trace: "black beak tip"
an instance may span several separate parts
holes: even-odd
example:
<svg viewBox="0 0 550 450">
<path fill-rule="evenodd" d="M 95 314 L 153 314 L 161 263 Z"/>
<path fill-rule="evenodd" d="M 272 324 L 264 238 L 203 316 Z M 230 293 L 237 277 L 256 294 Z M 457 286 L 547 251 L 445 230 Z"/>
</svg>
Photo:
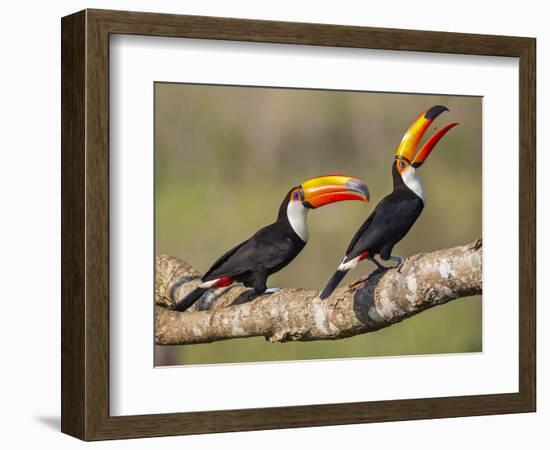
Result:
<svg viewBox="0 0 550 450">
<path fill-rule="evenodd" d="M 368 188 L 367 185 L 357 180 L 353 179 L 346 181 L 346 186 L 351 190 L 362 193 L 366 198 L 368 200 L 370 200 L 370 193 Z"/>
<path fill-rule="evenodd" d="M 425 119 L 430 120 L 432 120 L 439 116 L 439 115 L 445 111 L 449 111 L 450 110 L 446 107 L 442 105 L 436 105 L 432 107 L 425 113 Z"/>
</svg>

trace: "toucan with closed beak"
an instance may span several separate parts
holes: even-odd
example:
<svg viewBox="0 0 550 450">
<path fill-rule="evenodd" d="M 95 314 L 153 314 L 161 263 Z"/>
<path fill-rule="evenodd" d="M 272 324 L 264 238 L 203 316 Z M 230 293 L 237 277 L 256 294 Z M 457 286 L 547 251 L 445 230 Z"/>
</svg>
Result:
<svg viewBox="0 0 550 450">
<path fill-rule="evenodd" d="M 291 189 L 284 198 L 275 222 L 257 231 L 252 237 L 231 249 L 219 258 L 202 278 L 202 283 L 170 309 L 182 312 L 191 307 L 207 290 L 231 285 L 235 282 L 241 282 L 247 287 L 253 288 L 257 294 L 268 292 L 266 284 L 267 278 L 272 274 L 279 271 L 291 262 L 301 251 L 307 243 L 309 236 L 307 218 L 309 210 L 337 202 L 347 200 L 369 201 L 369 191 L 367 185 L 358 179 L 343 175 L 336 174 L 313 178 Z"/>
<path fill-rule="evenodd" d="M 379 202 L 373 211 L 353 237 L 337 270 L 327 284 L 320 295 L 321 300 L 329 297 L 345 276 L 348 271 L 356 267 L 360 260 L 367 259 L 377 265 L 378 269 L 386 268 L 375 259 L 376 254 L 384 260 L 395 260 L 399 270 L 404 262 L 404 257 L 391 255 L 392 249 L 409 231 L 423 210 L 425 203 L 423 189 L 416 170 L 422 165 L 441 138 L 452 128 L 459 124 L 453 123 L 445 126 L 427 140 L 420 150 L 414 155 L 419 142 L 432 122 L 443 112 L 448 110 L 445 106 L 437 105 L 432 107 L 418 117 L 405 134 L 397 149 L 392 167 L 393 191 Z"/>
</svg>

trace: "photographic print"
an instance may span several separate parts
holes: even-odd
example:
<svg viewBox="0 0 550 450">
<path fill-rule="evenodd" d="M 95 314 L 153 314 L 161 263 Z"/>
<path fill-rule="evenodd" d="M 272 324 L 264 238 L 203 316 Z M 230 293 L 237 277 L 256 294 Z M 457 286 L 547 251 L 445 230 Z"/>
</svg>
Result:
<svg viewBox="0 0 550 450">
<path fill-rule="evenodd" d="M 536 106 L 536 39 L 519 37 L 88 9 L 61 19 L 62 266 L 61 349 L 61 431 L 84 440 L 150 437 L 530 412 L 536 411 Z"/>
<path fill-rule="evenodd" d="M 481 247 L 482 227 L 482 97 L 170 83 L 156 82 L 155 89 L 155 291 L 157 313 L 155 324 L 155 366 L 159 366 L 469 353 L 482 351 Z"/>
</svg>

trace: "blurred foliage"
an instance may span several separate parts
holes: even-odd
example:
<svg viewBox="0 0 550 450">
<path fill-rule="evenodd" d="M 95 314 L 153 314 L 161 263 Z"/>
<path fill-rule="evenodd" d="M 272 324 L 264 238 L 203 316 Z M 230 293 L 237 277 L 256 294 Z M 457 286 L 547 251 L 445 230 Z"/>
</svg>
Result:
<svg viewBox="0 0 550 450">
<path fill-rule="evenodd" d="M 371 192 L 371 203 L 348 202 L 332 205 L 310 212 L 309 220 L 311 238 L 302 253 L 287 267 L 269 279 L 268 286 L 321 289 L 340 261 L 352 236 L 379 200 L 392 190 L 391 169 L 395 149 L 409 125 L 420 113 L 435 104 L 444 104 L 451 110 L 438 118 L 426 135 L 426 139 L 438 128 L 452 121 L 461 122 L 438 145 L 420 172 L 427 201 L 423 214 L 403 241 L 395 247 L 394 254 L 407 255 L 467 243 L 482 235 L 482 102 L 480 97 L 423 95 L 195 85 L 156 83 L 155 90 L 156 254 L 177 255 L 204 273 L 222 253 L 274 220 L 283 197 L 290 188 L 309 178 L 327 173 L 342 172 L 364 179 Z M 156 365 L 211 363 L 468 352 L 482 351 L 482 322 L 481 297 L 457 300 L 380 331 L 342 340 L 305 343 L 270 344 L 260 337 L 207 344 L 157 348 Z M 345 279 L 349 282 L 374 268 L 370 263 L 363 263 Z"/>
</svg>

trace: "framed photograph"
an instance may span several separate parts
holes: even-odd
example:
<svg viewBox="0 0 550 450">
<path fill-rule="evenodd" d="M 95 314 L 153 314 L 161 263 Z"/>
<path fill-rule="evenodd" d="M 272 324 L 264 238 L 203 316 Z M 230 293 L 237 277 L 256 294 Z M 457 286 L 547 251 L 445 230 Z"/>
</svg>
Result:
<svg viewBox="0 0 550 450">
<path fill-rule="evenodd" d="M 527 38 L 97 10 L 87 10 L 62 18 L 62 431 L 85 440 L 92 440 L 359 423 L 535 411 L 535 317 L 535 39 Z"/>
</svg>

